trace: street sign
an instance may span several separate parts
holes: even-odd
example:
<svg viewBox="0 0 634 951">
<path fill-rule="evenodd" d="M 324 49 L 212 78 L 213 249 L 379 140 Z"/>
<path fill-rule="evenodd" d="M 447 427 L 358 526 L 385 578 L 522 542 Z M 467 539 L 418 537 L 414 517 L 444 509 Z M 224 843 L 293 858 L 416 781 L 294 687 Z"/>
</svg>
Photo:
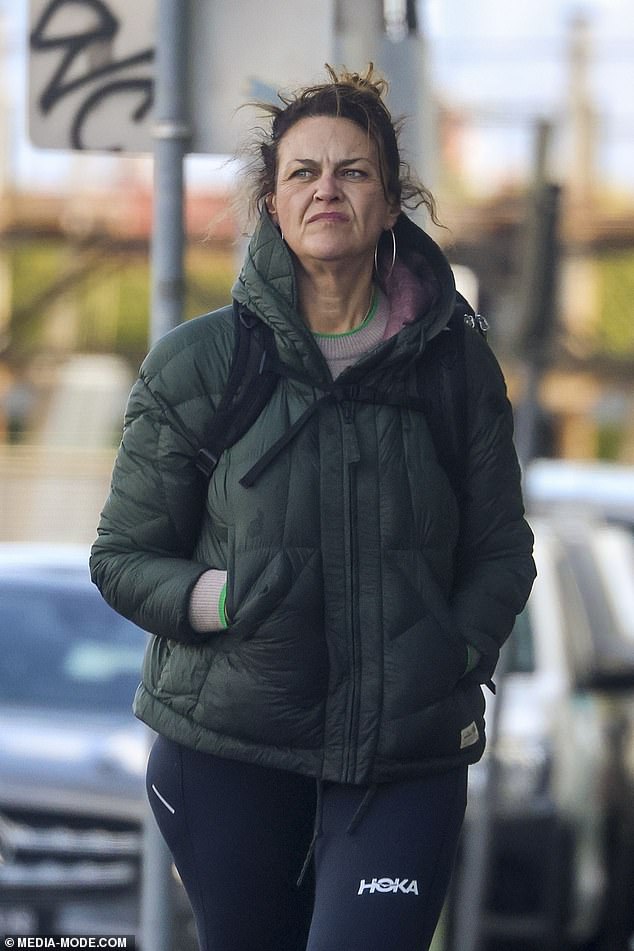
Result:
<svg viewBox="0 0 634 951">
<path fill-rule="evenodd" d="M 155 0 L 43 0 L 30 0 L 29 49 L 29 133 L 34 146 L 56 149 L 76 149 L 148 151 L 152 148 L 152 127 L 151 112 L 154 80 Z"/>
<path fill-rule="evenodd" d="M 253 125 L 256 118 L 250 109 L 239 109 L 240 105 L 254 98 L 266 98 L 268 92 L 323 80 L 325 72 L 324 64 L 333 60 L 336 0 L 295 0 L 291 3 L 283 3 L 278 0 L 236 0 L 232 2 L 217 0 L 199 0 L 193 4 L 191 47 L 193 64 L 191 109 L 194 122 L 194 151 L 231 153 L 246 129 Z"/>
<path fill-rule="evenodd" d="M 155 0 L 30 0 L 29 53 L 29 130 L 32 143 L 43 148 L 137 152 L 152 151 L 152 113 L 156 39 Z M 295 0 L 290 6 L 275 0 L 183 0 L 183 16 L 189 17 L 189 100 L 192 129 L 191 152 L 233 153 L 246 128 L 255 123 L 253 111 L 238 108 L 250 99 L 274 95 L 278 89 L 323 78 L 325 62 L 332 60 L 334 45 L 335 0 Z"/>
</svg>

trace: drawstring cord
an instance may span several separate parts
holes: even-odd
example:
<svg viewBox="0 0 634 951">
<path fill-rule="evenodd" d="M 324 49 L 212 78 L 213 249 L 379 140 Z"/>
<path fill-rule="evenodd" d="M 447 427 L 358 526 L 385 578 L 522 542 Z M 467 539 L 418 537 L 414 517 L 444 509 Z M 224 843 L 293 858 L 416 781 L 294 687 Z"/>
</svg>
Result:
<svg viewBox="0 0 634 951">
<path fill-rule="evenodd" d="M 298 889 L 302 884 L 314 854 L 317 839 L 321 833 L 322 829 L 323 803 L 323 782 L 317 779 L 317 794 L 313 832 L 306 856 L 296 883 Z"/>
<path fill-rule="evenodd" d="M 302 885 L 314 854 L 317 840 L 322 832 L 323 808 L 323 781 L 317 779 L 317 794 L 313 832 L 306 856 L 296 883 L 298 888 Z M 348 835 L 352 835 L 359 828 L 373 801 L 378 789 L 378 783 L 373 783 L 367 789 L 346 830 Z"/>
<path fill-rule="evenodd" d="M 347 834 L 353 834 L 360 825 L 370 806 L 376 794 L 379 785 L 375 783 L 369 786 L 347 829 Z"/>
</svg>

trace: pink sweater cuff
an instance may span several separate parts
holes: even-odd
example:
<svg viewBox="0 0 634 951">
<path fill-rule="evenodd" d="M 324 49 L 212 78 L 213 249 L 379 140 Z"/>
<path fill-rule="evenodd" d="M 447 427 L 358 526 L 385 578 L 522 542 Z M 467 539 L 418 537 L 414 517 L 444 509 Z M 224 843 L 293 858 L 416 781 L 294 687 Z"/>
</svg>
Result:
<svg viewBox="0 0 634 951">
<path fill-rule="evenodd" d="M 223 590 L 227 581 L 227 572 L 222 570 L 210 569 L 199 578 L 191 593 L 189 608 L 189 621 L 193 629 L 199 633 L 222 630 L 226 625 L 225 617 L 221 615 L 221 608 L 224 601 Z"/>
</svg>

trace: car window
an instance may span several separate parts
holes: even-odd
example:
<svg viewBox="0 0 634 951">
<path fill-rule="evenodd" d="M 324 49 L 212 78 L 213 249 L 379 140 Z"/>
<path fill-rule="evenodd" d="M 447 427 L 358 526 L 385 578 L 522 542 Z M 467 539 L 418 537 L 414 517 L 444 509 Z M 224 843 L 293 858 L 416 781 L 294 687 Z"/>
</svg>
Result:
<svg viewBox="0 0 634 951">
<path fill-rule="evenodd" d="M 594 541 L 597 560 L 597 568 L 601 576 L 619 633 L 625 643 L 634 647 L 634 537 L 626 532 L 615 529 L 609 529 L 596 534 Z"/>
<path fill-rule="evenodd" d="M 566 546 L 566 556 L 559 559 L 557 566 L 557 576 L 562 602 L 565 607 L 562 616 L 563 643 L 570 670 L 575 678 L 586 678 L 592 666 L 595 647 L 595 637 L 608 623 L 604 595 L 597 583 L 598 579 L 593 565 L 587 561 L 589 553 L 585 545 L 580 546 L 569 542 Z"/>
<path fill-rule="evenodd" d="M 529 610 L 525 608 L 517 617 L 512 633 L 505 645 L 504 649 L 506 657 L 506 673 L 529 673 L 535 670 L 534 640 Z"/>
<path fill-rule="evenodd" d="M 139 679 L 145 641 L 144 632 L 114 612 L 90 586 L 38 584 L 15 581 L 0 583 L 0 703 L 94 712 L 128 711 Z"/>
</svg>

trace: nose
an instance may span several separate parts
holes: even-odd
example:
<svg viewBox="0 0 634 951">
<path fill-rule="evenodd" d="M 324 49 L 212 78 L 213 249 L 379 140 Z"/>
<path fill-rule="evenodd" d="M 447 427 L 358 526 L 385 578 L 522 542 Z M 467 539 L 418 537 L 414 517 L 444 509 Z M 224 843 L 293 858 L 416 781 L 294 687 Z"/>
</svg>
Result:
<svg viewBox="0 0 634 951">
<path fill-rule="evenodd" d="M 314 196 L 315 200 L 328 201 L 337 200 L 340 196 L 339 185 L 336 175 L 330 171 L 324 169 L 317 180 Z"/>
</svg>

